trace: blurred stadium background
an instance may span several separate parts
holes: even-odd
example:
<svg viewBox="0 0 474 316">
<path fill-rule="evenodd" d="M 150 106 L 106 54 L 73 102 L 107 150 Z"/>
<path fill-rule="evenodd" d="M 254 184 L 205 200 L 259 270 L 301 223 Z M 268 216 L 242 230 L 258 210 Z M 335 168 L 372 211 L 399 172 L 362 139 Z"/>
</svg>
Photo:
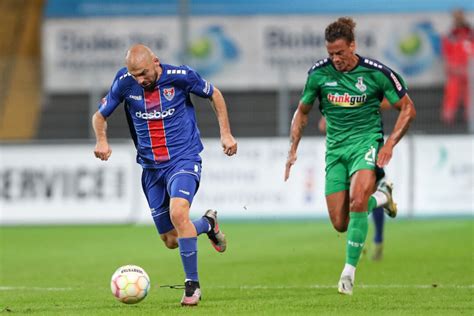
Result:
<svg viewBox="0 0 474 316">
<path fill-rule="evenodd" d="M 89 118 L 108 89 L 115 72 L 122 66 L 126 50 L 132 43 L 142 42 L 150 46 L 165 63 L 191 65 L 223 91 L 227 102 L 233 131 L 240 143 L 239 156 L 229 159 L 220 154 L 217 123 L 211 107 L 200 99 L 195 100 L 201 132 L 205 140 L 203 183 L 193 209 L 195 216 L 209 206 L 220 208 L 223 217 L 251 218 L 258 217 L 326 217 L 323 190 L 324 137 L 317 129 L 318 111 L 312 111 L 310 125 L 306 129 L 295 171 L 289 183 L 282 182 L 290 120 L 297 104 L 308 70 L 315 61 L 326 56 L 324 41 L 324 26 L 343 14 L 355 17 L 359 54 L 380 60 L 401 73 L 407 81 L 419 115 L 408 134 L 396 149 L 396 156 L 388 169 L 388 175 L 395 181 L 401 216 L 434 215 L 472 215 L 474 186 L 473 143 L 474 119 L 464 120 L 460 110 L 454 124 L 446 125 L 441 120 L 444 76 L 440 39 L 452 28 L 451 11 L 462 7 L 472 24 L 474 7 L 470 1 L 399 1 L 388 6 L 374 1 L 293 1 L 290 6 L 286 1 L 205 1 L 49 0 L 1 0 L 1 12 L 8 12 L 1 21 L 1 77 L 0 118 L 1 158 L 0 183 L 1 223 L 150 222 L 138 180 L 140 169 L 135 161 L 122 108 L 109 119 L 109 136 L 115 150 L 110 163 L 104 164 L 92 158 L 94 140 Z M 383 113 L 386 133 L 390 133 L 397 115 L 396 110 Z"/>
<path fill-rule="evenodd" d="M 123 109 L 119 108 L 109 120 L 108 134 L 114 152 L 109 162 L 103 163 L 93 157 L 94 141 L 90 118 L 124 60 L 125 52 L 132 43 L 141 42 L 150 46 L 165 64 L 189 64 L 223 91 L 228 107 L 233 132 L 239 143 L 239 155 L 228 159 L 220 150 L 216 117 L 206 101 L 195 99 L 199 125 L 205 143 L 202 183 L 191 210 L 194 218 L 210 207 L 218 209 L 232 242 L 225 256 L 211 255 L 208 245 L 201 247 L 200 263 L 207 297 L 201 312 L 209 314 L 332 314 L 472 314 L 473 306 L 474 112 L 465 121 L 460 110 L 454 124 L 446 125 L 441 119 L 445 75 L 440 42 L 452 26 L 451 11 L 462 7 L 470 23 L 474 25 L 474 3 L 466 0 L 333 1 L 193 0 L 0 0 L 0 189 L 0 311 L 45 314 L 128 314 L 132 309 L 119 310 L 108 291 L 109 273 L 127 262 L 142 265 L 150 275 L 157 295 L 140 304 L 139 312 L 175 314 L 179 294 L 158 289 L 159 284 L 174 284 L 182 279 L 178 255 L 163 248 L 152 226 L 127 224 L 152 224 L 140 184 L 140 168 L 135 162 L 135 151 L 129 138 Z M 335 294 L 335 283 L 343 261 L 343 237 L 333 231 L 328 221 L 324 197 L 324 137 L 318 130 L 319 111 L 313 110 L 299 149 L 299 158 L 288 183 L 283 182 L 290 122 L 310 67 L 316 60 L 326 57 L 324 29 L 333 19 L 347 15 L 355 18 L 359 54 L 379 60 L 401 73 L 407 82 L 419 115 L 396 151 L 387 173 L 394 182 L 401 220 L 387 222 L 388 245 L 383 265 L 364 261 L 358 273 L 362 284 L 353 300 L 341 300 Z M 397 114 L 396 110 L 383 113 L 386 134 L 391 133 Z M 471 96 L 474 71 L 470 60 Z"/>
</svg>

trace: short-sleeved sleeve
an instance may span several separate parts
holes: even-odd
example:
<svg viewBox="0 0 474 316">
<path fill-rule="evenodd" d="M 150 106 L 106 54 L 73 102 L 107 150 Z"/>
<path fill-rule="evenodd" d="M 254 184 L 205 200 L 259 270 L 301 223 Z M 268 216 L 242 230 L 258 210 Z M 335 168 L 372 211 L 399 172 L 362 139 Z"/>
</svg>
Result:
<svg viewBox="0 0 474 316">
<path fill-rule="evenodd" d="M 123 99 L 123 94 L 121 93 L 120 84 L 119 86 L 120 80 L 124 78 L 122 77 L 127 75 L 127 73 L 123 74 L 119 71 L 116 76 L 107 95 L 102 99 L 99 105 L 99 112 L 105 117 L 110 116 L 115 109 L 122 103 Z"/>
<path fill-rule="evenodd" d="M 193 68 L 187 67 L 187 75 L 186 77 L 187 91 L 201 97 L 205 98 L 209 98 L 212 96 L 214 89 L 213 85 L 209 82 L 203 79 Z"/>
<path fill-rule="evenodd" d="M 381 81 L 384 95 L 392 105 L 397 102 L 407 93 L 407 89 L 406 84 L 402 77 L 391 69 L 388 68 L 384 71 L 380 81 Z"/>
<path fill-rule="evenodd" d="M 319 95 L 320 91 L 314 76 L 313 77 L 310 72 L 307 78 L 307 80 L 300 99 L 300 102 L 307 105 L 311 105 L 312 106 L 314 102 Z"/>
</svg>

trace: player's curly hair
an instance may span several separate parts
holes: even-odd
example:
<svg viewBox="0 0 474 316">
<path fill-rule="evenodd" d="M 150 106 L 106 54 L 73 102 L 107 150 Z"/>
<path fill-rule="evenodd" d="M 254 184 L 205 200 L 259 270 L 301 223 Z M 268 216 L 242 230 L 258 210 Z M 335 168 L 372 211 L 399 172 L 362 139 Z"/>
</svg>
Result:
<svg viewBox="0 0 474 316">
<path fill-rule="evenodd" d="M 355 41 L 355 37 L 354 32 L 356 24 L 351 17 L 340 17 L 338 20 L 328 25 L 325 31 L 325 40 L 330 43 L 331 43 L 339 39 L 345 39 L 349 43 Z"/>
</svg>

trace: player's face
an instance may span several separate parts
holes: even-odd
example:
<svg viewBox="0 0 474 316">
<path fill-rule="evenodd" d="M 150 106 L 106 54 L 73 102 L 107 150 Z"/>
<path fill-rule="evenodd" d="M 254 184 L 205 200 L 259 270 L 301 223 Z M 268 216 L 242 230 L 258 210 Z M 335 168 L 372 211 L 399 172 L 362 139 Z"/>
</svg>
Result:
<svg viewBox="0 0 474 316">
<path fill-rule="evenodd" d="M 133 66 L 133 68 L 129 67 L 128 71 L 141 86 L 145 89 L 153 89 L 155 83 L 158 78 L 158 73 L 157 69 L 159 68 L 159 62 L 156 57 L 156 60 L 148 61 L 144 61 Z"/>
<path fill-rule="evenodd" d="M 333 42 L 326 42 L 326 47 L 330 58 L 335 66 L 336 70 L 341 71 L 348 71 L 352 69 L 357 61 L 357 59 L 354 53 L 355 49 L 355 42 L 348 43 L 345 39 L 338 39 Z"/>
</svg>

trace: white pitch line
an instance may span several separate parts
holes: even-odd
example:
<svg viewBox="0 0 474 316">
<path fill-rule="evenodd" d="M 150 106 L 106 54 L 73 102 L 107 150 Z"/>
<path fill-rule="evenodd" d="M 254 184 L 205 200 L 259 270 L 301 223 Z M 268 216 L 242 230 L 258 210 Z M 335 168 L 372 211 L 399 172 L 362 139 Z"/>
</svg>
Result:
<svg viewBox="0 0 474 316">
<path fill-rule="evenodd" d="M 66 288 L 46 287 L 38 287 L 18 286 L 0 286 L 0 291 L 7 291 L 24 290 L 43 291 L 69 291 L 74 289 L 72 288 Z"/>
<path fill-rule="evenodd" d="M 315 284 L 311 285 L 304 285 L 300 286 L 294 285 L 251 285 L 229 286 L 208 286 L 204 288 L 214 289 L 245 290 L 279 290 L 302 289 L 334 289 L 338 287 L 335 285 L 326 285 Z M 369 285 L 363 284 L 357 285 L 356 283 L 355 287 L 365 289 L 430 289 L 434 288 L 453 289 L 474 289 L 474 284 L 467 285 L 445 284 L 417 285 L 407 285 L 399 284 L 385 285 L 377 284 Z M 0 291 L 30 290 L 33 291 L 71 291 L 75 288 L 67 287 L 62 288 L 60 287 L 39 287 L 17 286 L 0 286 Z"/>
<path fill-rule="evenodd" d="M 229 289 L 252 290 L 276 290 L 280 289 L 284 290 L 291 289 L 332 289 L 338 287 L 335 285 L 324 285 L 315 284 L 311 285 L 304 285 L 300 286 L 292 285 L 277 285 L 273 286 L 263 285 L 252 285 L 230 286 L 211 286 L 207 288 Z M 374 289 L 385 289 L 396 288 L 411 289 L 409 288 L 418 289 L 443 288 L 468 289 L 474 289 L 474 284 L 468 285 L 442 284 L 420 285 L 404 285 L 400 284 L 386 285 L 366 285 L 362 284 L 358 285 L 356 283 L 355 288 Z"/>
</svg>

